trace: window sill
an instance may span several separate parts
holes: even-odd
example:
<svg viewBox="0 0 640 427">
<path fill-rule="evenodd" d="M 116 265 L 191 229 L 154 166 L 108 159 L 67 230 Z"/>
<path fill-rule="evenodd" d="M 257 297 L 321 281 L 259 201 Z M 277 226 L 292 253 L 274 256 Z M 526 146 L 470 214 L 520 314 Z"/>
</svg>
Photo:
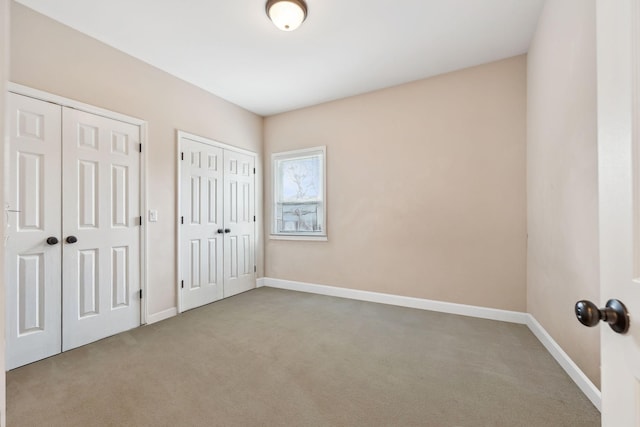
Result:
<svg viewBox="0 0 640 427">
<path fill-rule="evenodd" d="M 314 241 L 328 241 L 327 236 L 301 235 L 288 235 L 276 234 L 272 234 L 268 237 L 272 240 L 281 240 Z"/>
</svg>

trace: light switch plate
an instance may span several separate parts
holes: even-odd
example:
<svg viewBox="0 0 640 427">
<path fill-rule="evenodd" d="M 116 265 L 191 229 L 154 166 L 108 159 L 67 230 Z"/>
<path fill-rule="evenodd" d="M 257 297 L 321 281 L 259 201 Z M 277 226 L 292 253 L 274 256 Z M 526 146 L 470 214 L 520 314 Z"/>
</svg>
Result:
<svg viewBox="0 0 640 427">
<path fill-rule="evenodd" d="M 152 222 L 157 222 L 158 220 L 158 211 L 156 210 L 149 210 L 149 221 Z"/>
</svg>

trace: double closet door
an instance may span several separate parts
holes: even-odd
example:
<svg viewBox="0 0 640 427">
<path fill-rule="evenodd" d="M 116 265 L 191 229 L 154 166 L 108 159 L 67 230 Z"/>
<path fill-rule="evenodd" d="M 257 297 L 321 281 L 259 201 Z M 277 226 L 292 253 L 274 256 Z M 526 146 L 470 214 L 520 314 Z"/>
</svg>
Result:
<svg viewBox="0 0 640 427">
<path fill-rule="evenodd" d="M 11 93 L 9 97 L 9 181 L 6 204 L 8 229 L 6 247 L 7 369 L 11 369 L 91 342 L 140 325 L 140 136 L 139 126 Z"/>
<path fill-rule="evenodd" d="M 255 155 L 216 146 L 213 141 L 179 132 L 180 160 L 179 243 L 180 311 L 193 308 L 255 288 L 256 281 L 255 264 Z"/>
</svg>

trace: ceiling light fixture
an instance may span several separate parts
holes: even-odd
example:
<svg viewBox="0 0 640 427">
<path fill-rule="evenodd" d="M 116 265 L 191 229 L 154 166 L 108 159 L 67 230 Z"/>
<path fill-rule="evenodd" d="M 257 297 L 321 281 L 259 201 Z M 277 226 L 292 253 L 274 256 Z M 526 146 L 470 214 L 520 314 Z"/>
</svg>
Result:
<svg viewBox="0 0 640 427">
<path fill-rule="evenodd" d="M 285 31 L 292 31 L 299 27 L 305 19 L 307 15 L 307 6 L 304 0 L 268 0 L 266 4 L 266 14 L 278 29 Z"/>
</svg>

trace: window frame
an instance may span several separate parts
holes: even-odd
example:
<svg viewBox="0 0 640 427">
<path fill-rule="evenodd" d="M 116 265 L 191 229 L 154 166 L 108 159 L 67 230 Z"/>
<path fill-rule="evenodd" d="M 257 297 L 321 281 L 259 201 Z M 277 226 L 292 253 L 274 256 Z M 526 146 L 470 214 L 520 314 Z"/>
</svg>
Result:
<svg viewBox="0 0 640 427">
<path fill-rule="evenodd" d="M 317 146 L 308 148 L 272 153 L 271 156 L 271 194 L 272 198 L 270 235 L 270 239 L 279 240 L 292 240 L 327 241 L 327 211 L 326 188 L 326 146 Z M 320 156 L 320 184 L 322 187 L 320 194 L 321 199 L 320 204 L 322 215 L 322 230 L 318 231 L 299 231 L 289 232 L 277 230 L 278 218 L 278 205 L 283 202 L 279 201 L 281 189 L 280 174 L 279 168 L 280 162 L 300 158 L 316 157 L 314 156 Z"/>
</svg>

